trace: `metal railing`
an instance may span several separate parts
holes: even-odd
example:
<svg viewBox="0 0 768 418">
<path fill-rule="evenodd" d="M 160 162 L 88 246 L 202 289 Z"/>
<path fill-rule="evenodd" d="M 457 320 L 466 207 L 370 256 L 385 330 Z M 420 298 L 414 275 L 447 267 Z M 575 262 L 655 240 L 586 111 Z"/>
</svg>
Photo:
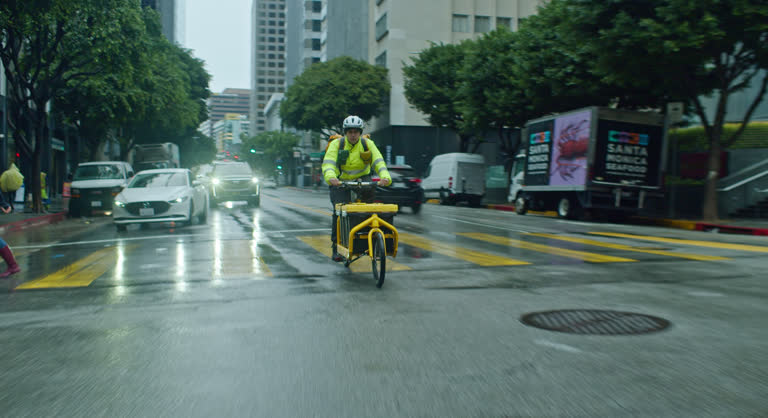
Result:
<svg viewBox="0 0 768 418">
<path fill-rule="evenodd" d="M 768 161 L 764 161 L 745 168 L 723 179 L 718 182 L 718 192 L 719 210 L 722 215 L 730 215 L 736 213 L 738 210 L 752 206 L 763 200 L 768 199 Z M 753 215 L 758 217 L 762 215 L 758 206 Z"/>
</svg>

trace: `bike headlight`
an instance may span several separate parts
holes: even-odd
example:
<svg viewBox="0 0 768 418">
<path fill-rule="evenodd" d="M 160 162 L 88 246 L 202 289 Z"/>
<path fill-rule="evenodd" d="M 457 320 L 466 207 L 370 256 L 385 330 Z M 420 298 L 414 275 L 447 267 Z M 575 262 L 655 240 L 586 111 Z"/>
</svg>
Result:
<svg viewBox="0 0 768 418">
<path fill-rule="evenodd" d="M 254 177 L 251 179 L 252 183 L 258 183 L 258 178 Z"/>
<path fill-rule="evenodd" d="M 213 185 L 217 185 L 220 184 L 220 180 L 217 178 L 213 178 L 211 181 Z"/>
<path fill-rule="evenodd" d="M 169 202 L 169 203 L 176 204 L 184 202 L 188 200 L 189 198 L 189 196 L 182 196 L 170 201 Z"/>
</svg>

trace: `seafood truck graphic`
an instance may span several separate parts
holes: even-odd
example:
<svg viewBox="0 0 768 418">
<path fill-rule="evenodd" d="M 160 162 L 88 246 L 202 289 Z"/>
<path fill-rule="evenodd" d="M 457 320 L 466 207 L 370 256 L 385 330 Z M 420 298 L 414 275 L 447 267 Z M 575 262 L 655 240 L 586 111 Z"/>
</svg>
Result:
<svg viewBox="0 0 768 418">
<path fill-rule="evenodd" d="M 591 107 L 532 120 L 526 123 L 523 133 L 526 148 L 516 158 L 513 166 L 509 200 L 514 202 L 517 213 L 523 214 L 530 210 L 556 210 L 561 218 L 579 218 L 585 211 L 634 213 L 646 206 L 649 200 L 662 198 L 662 171 L 665 152 L 664 119 L 659 113 L 628 111 L 597 107 Z"/>
</svg>

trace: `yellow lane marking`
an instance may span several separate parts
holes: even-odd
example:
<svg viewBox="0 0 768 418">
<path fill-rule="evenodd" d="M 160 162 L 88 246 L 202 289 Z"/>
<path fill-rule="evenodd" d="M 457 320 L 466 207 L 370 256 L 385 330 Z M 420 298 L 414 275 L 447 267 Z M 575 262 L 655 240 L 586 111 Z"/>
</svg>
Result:
<svg viewBox="0 0 768 418">
<path fill-rule="evenodd" d="M 724 257 L 681 253 L 661 250 L 645 249 L 633 247 L 627 245 L 608 243 L 600 241 L 580 238 L 559 236 L 557 235 L 541 233 L 530 233 L 526 235 L 542 237 L 557 240 L 577 243 L 615 249 L 619 250 L 636 252 L 667 256 L 682 258 L 701 261 L 728 260 L 729 258 Z"/>
<path fill-rule="evenodd" d="M 115 265 L 118 255 L 118 247 L 112 246 L 95 252 L 43 278 L 23 283 L 15 289 L 67 288 L 65 287 L 85 287 L 91 284 L 95 280 L 108 271 Z M 126 250 L 135 246 L 126 247 Z"/>
<path fill-rule="evenodd" d="M 566 249 L 544 245 L 482 233 L 459 233 L 458 235 L 502 245 L 551 254 L 564 257 L 572 258 L 594 263 L 617 262 L 634 262 L 638 260 L 631 259 Z"/>
<path fill-rule="evenodd" d="M 434 252 L 451 257 L 461 259 L 476 264 L 484 266 L 496 266 L 527 265 L 531 263 L 477 251 L 470 250 L 454 245 L 444 243 L 424 238 L 420 236 L 407 233 L 400 232 L 399 235 L 401 243 Z"/>
<path fill-rule="evenodd" d="M 215 278 L 256 274 L 268 276 L 272 276 L 272 272 L 259 255 L 259 249 L 255 241 L 251 240 L 222 240 L 218 241 L 214 241 L 214 246 L 219 246 L 214 248 L 214 259 L 213 272 Z"/>
<path fill-rule="evenodd" d="M 322 215 L 331 216 L 332 212 L 315 209 L 310 207 L 298 204 L 270 196 L 264 196 L 268 198 L 272 199 L 281 203 L 311 211 Z"/>
<path fill-rule="evenodd" d="M 739 244 L 721 243 L 706 241 L 689 240 L 669 238 L 636 235 L 630 234 L 599 232 L 590 232 L 590 234 L 613 237 L 629 238 L 650 241 L 661 242 L 704 247 L 721 249 L 725 249 L 756 252 L 768 253 L 768 247 Z"/>
<path fill-rule="evenodd" d="M 329 240 L 329 236 L 323 235 L 315 235 L 311 236 L 299 236 L 298 238 L 305 243 L 309 245 L 316 250 L 330 258 L 332 255 L 332 251 Z M 372 268 L 369 257 L 365 256 L 349 265 L 350 270 L 356 273 L 371 272 Z M 386 271 L 405 270 L 412 270 L 412 268 L 396 262 L 390 257 L 388 257 L 386 263 Z"/>
</svg>

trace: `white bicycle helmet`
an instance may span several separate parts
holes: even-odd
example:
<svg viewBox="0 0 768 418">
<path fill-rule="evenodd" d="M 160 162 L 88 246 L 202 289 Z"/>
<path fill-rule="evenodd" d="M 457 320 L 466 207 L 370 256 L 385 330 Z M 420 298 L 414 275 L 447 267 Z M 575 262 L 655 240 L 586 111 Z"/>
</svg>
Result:
<svg viewBox="0 0 768 418">
<path fill-rule="evenodd" d="M 343 131 L 350 129 L 358 129 L 362 132 L 364 123 L 360 117 L 352 115 L 344 119 L 343 124 Z"/>
</svg>

